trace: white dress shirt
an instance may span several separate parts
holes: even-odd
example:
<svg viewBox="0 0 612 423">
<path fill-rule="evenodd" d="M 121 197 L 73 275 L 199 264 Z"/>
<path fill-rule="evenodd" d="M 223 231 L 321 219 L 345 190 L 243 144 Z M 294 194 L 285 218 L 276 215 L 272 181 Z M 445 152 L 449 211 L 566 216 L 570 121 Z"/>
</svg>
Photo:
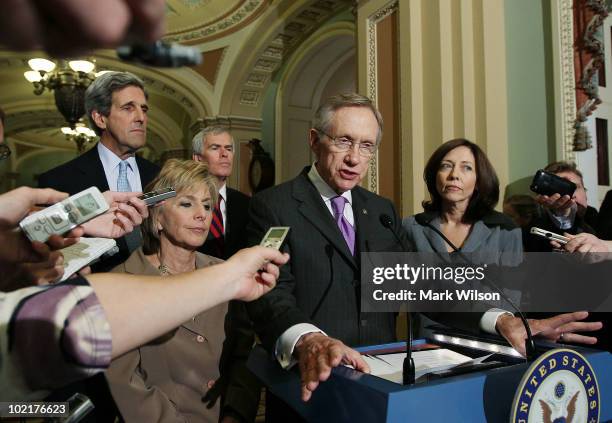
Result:
<svg viewBox="0 0 612 423">
<path fill-rule="evenodd" d="M 221 199 L 220 204 L 220 209 L 222 216 L 223 220 L 224 232 L 225 234 L 227 231 L 227 207 L 226 203 L 227 197 L 227 187 L 225 182 L 222 187 L 219 190 L 219 195 Z"/>
<path fill-rule="evenodd" d="M 97 147 L 109 187 L 110 191 L 117 191 L 117 184 L 119 173 L 119 163 L 123 160 L 100 142 L 98 142 Z M 142 192 L 143 189 L 137 164 L 134 156 L 130 156 L 126 161 L 128 165 L 127 170 L 127 176 L 130 187 L 133 192 Z"/>
</svg>

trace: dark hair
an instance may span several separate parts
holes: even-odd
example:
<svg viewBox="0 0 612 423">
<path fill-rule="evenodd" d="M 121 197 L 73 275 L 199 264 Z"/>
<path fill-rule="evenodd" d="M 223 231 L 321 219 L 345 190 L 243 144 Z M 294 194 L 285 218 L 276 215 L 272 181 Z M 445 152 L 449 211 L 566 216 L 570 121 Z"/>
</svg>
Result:
<svg viewBox="0 0 612 423">
<path fill-rule="evenodd" d="M 0 107 L 0 123 L 1 121 L 4 125 L 5 119 L 5 114 L 4 110 Z"/>
<path fill-rule="evenodd" d="M 567 172 L 572 173 L 579 177 L 582 182 L 583 180 L 583 176 L 581 172 L 577 168 L 576 164 L 573 162 L 557 161 L 559 162 L 553 162 L 546 166 L 544 170 L 547 172 L 555 174 Z"/>
<path fill-rule="evenodd" d="M 424 177 L 431 199 L 430 201 L 423 201 L 422 205 L 427 212 L 440 212 L 442 209 L 442 199 L 436 188 L 436 180 L 440 165 L 444 157 L 452 150 L 460 146 L 464 146 L 470 149 L 475 159 L 475 168 L 477 177 L 474 192 L 470 200 L 466 211 L 463 217 L 463 222 L 470 223 L 477 221 L 489 213 L 492 212 L 499 199 L 499 181 L 497 176 L 495 170 L 485 154 L 479 146 L 465 139 L 459 138 L 443 143 L 432 155 L 425 166 Z"/>
</svg>

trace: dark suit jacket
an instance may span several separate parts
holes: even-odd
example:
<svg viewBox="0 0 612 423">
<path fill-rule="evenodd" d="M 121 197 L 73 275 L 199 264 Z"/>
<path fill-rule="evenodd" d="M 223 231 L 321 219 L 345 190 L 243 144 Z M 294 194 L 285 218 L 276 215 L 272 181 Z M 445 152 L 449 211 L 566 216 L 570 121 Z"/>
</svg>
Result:
<svg viewBox="0 0 612 423">
<path fill-rule="evenodd" d="M 226 376 L 215 387 L 211 397 L 221 393 L 223 406 L 222 415 L 231 414 L 237 415 L 244 421 L 252 421 L 256 415 L 261 385 L 258 380 L 246 366 L 246 361 L 254 343 L 254 335 L 252 323 L 248 317 L 244 302 L 235 300 L 230 301 L 228 315 L 226 321 L 226 333 L 231 334 L 226 340 L 220 362 L 221 373 Z M 227 187 L 226 209 L 227 215 L 227 221 L 225 227 L 225 251 L 222 258 L 227 259 L 240 249 L 246 247 L 246 230 L 250 197 L 237 190 Z M 204 254 L 214 256 L 218 254 L 214 236 L 209 232 L 206 242 L 197 250 Z"/>
<path fill-rule="evenodd" d="M 272 352 L 277 338 L 288 328 L 299 323 L 313 323 L 328 334 L 351 346 L 389 342 L 395 340 L 395 315 L 391 313 L 361 313 L 360 308 L 360 261 L 359 253 L 363 251 L 402 251 L 401 246 L 390 231 L 382 226 L 379 220 L 381 213 L 391 216 L 394 230 L 401 231 L 400 221 L 393 205 L 390 201 L 359 187 L 352 189 L 352 205 L 355 218 L 356 236 L 356 255 L 351 254 L 337 225 L 318 192 L 307 176 L 309 168 L 305 168 L 299 176 L 288 182 L 256 194 L 251 200 L 250 219 L 248 230 L 249 244 L 258 244 L 270 226 L 287 226 L 291 227 L 283 249 L 291 254 L 290 262 L 282 267 L 276 288 L 260 299 L 247 305 L 256 330 L 266 348 Z"/>
<path fill-rule="evenodd" d="M 237 190 L 227 187 L 227 195 L 226 204 L 227 218 L 225 234 L 225 252 L 224 256 L 219 258 L 226 259 L 242 248 L 246 247 L 246 228 L 248 221 L 248 211 L 249 203 L 251 198 L 245 194 Z M 214 256 L 217 255 L 217 251 L 213 234 L 209 232 L 206 242 L 197 250 L 201 253 Z"/>
<path fill-rule="evenodd" d="M 70 161 L 48 171 L 39 176 L 38 184 L 40 188 L 52 188 L 72 195 L 96 185 L 102 192 L 109 190 L 108 182 L 97 149 L 97 145 Z M 159 167 L 143 158 L 136 156 L 136 160 L 143 189 L 154 179 L 159 172 Z M 100 271 L 109 270 L 126 260 L 130 254 L 123 238 L 118 240 L 119 252 L 96 266 L 95 270 Z"/>
</svg>

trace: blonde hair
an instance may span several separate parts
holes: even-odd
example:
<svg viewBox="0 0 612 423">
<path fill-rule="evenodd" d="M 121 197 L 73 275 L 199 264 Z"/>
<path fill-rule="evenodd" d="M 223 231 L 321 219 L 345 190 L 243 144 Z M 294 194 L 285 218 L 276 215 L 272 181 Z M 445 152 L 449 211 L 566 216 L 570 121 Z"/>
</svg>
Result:
<svg viewBox="0 0 612 423">
<path fill-rule="evenodd" d="M 215 184 L 215 178 L 208 172 L 208 167 L 205 163 L 188 160 L 170 159 L 165 163 L 157 177 L 145 188 L 146 192 L 157 190 L 168 187 L 173 187 L 179 196 L 181 192 L 193 189 L 199 184 L 203 184 L 209 191 L 211 198 L 211 204 L 216 204 L 218 196 L 218 190 Z M 160 243 L 159 235 L 156 224 L 162 206 L 154 207 L 149 210 L 149 217 L 143 220 L 141 227 L 143 238 L 143 250 L 146 255 L 159 253 Z"/>
</svg>

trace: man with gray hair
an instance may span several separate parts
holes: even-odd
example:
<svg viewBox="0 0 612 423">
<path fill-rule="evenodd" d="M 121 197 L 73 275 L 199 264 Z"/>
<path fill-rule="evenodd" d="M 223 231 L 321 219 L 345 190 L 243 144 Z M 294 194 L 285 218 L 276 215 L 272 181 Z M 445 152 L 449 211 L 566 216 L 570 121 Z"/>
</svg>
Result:
<svg viewBox="0 0 612 423">
<path fill-rule="evenodd" d="M 233 161 L 235 149 L 234 140 L 228 128 L 221 126 L 208 126 L 196 134 L 192 140 L 193 154 L 193 160 L 204 162 L 208 165 L 209 173 L 215 177 L 220 196 L 213 212 L 213 218 L 208 237 L 204 245 L 200 248 L 200 252 L 225 259 L 246 245 L 245 231 L 248 219 L 248 209 L 250 197 L 237 190 L 227 187 L 227 180 L 233 171 Z"/>
<path fill-rule="evenodd" d="M 147 102 L 147 94 L 140 78 L 128 72 L 108 72 L 95 79 L 85 92 L 85 102 L 86 114 L 91 126 L 99 136 L 99 143 L 76 158 L 40 175 L 38 183 L 41 188 L 52 188 L 72 195 L 95 185 L 102 191 L 131 191 L 140 192 L 159 173 L 159 168 L 152 163 L 134 155 L 137 151 L 145 145 L 148 107 Z M 74 389 L 86 394 L 94 402 L 100 421 L 112 421 L 116 412 L 103 375 L 98 375 L 92 379 L 66 389 L 70 392 Z M 141 244 L 140 231 L 135 231 L 117 241 L 120 252 L 91 267 L 95 271 L 107 271 L 125 261 L 131 252 Z"/>
<path fill-rule="evenodd" d="M 144 146 L 146 139 L 147 115 L 148 109 L 146 92 L 142 80 L 129 72 L 108 72 L 95 79 L 85 93 L 86 114 L 90 124 L 100 138 L 98 144 L 77 158 L 44 173 L 39 178 L 39 186 L 53 188 L 70 194 L 74 194 L 95 185 L 102 191 L 110 190 L 119 191 L 141 191 L 155 176 L 159 170 L 155 164 L 134 155 L 138 150 Z"/>
<path fill-rule="evenodd" d="M 129 191 L 140 192 L 159 173 L 159 168 L 152 163 L 134 154 L 145 145 L 148 107 L 147 102 L 148 96 L 139 77 L 127 72 L 108 72 L 95 79 L 85 92 L 85 102 L 86 114 L 90 124 L 100 138 L 98 144 L 75 159 L 48 171 L 39 176 L 39 186 L 52 188 L 72 195 L 95 185 L 102 191 Z M 96 270 L 107 270 L 126 260 L 130 252 L 137 248 L 141 242 L 140 233 L 136 231 L 118 241 L 120 252 L 110 260 L 105 261 L 103 266 Z"/>
</svg>

